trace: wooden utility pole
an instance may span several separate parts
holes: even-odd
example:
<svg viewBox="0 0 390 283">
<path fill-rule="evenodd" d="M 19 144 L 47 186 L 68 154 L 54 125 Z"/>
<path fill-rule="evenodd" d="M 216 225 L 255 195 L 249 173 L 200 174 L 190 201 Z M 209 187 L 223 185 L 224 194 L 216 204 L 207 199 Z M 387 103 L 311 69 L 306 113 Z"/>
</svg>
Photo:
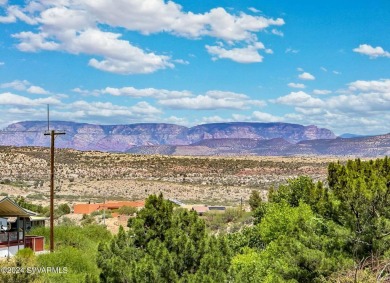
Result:
<svg viewBox="0 0 390 283">
<path fill-rule="evenodd" d="M 66 133 L 62 132 L 56 132 L 52 129 L 50 132 L 43 134 L 46 135 L 50 135 L 51 137 L 50 158 L 50 252 L 54 252 L 54 163 L 55 143 L 55 136 L 58 135 L 63 135 Z"/>
</svg>

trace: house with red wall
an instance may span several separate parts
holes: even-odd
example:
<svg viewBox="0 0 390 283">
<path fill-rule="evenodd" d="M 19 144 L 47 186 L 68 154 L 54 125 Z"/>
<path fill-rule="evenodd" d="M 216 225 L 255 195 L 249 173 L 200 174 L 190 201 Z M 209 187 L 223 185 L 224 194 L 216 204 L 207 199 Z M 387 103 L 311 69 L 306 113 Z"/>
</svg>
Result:
<svg viewBox="0 0 390 283">
<path fill-rule="evenodd" d="M 119 201 L 115 202 L 96 203 L 92 204 L 75 204 L 73 207 L 73 213 L 78 214 L 89 214 L 95 211 L 102 210 L 110 210 L 112 211 L 120 208 L 124 206 L 134 207 L 138 209 L 140 209 L 144 207 L 145 203 L 144 201 Z"/>
</svg>

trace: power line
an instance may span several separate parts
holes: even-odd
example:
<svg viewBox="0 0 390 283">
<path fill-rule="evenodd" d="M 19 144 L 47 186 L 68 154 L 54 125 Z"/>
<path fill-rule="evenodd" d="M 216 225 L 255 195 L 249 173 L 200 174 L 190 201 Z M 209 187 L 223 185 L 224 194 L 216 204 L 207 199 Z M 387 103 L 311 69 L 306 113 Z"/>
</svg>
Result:
<svg viewBox="0 0 390 283">
<path fill-rule="evenodd" d="M 64 132 L 67 134 L 74 135 L 72 136 L 79 135 L 93 135 L 112 136 L 126 136 L 128 137 L 137 135 L 139 135 L 135 133 L 133 134 L 128 134 L 112 133 L 92 132 L 85 132 L 87 133 L 81 132 L 75 132 L 63 129 L 58 129 L 55 131 Z M 15 133 L 43 133 L 48 131 L 46 130 L 16 130 L 8 131 L 0 130 L 0 133 L 14 134 Z"/>
<path fill-rule="evenodd" d="M 90 145 L 93 149 L 94 150 L 98 150 L 106 152 L 111 152 L 114 150 L 113 149 L 107 146 L 105 146 L 101 144 L 103 139 L 109 137 L 132 137 L 133 135 L 124 134 L 104 133 L 94 132 L 96 133 L 77 133 L 65 130 L 61 131 L 57 131 L 62 133 L 70 135 L 72 139 L 79 139 L 84 142 L 90 144 Z M 14 131 L 0 131 L 0 134 L 34 134 L 45 133 L 45 131 L 31 131 L 27 130 L 21 131 L 16 130 Z M 98 140 L 94 143 L 89 140 L 86 139 L 82 137 L 84 136 L 100 136 L 103 138 Z M 18 145 L 21 146 L 38 146 L 47 147 L 47 145 L 35 145 L 31 144 L 29 145 Z M 13 145 L 0 145 L 3 146 L 15 146 Z"/>
<path fill-rule="evenodd" d="M 0 134 L 9 134 L 24 133 L 42 133 L 45 131 L 24 131 L 20 130 L 10 131 L 1 131 L 0 129 Z"/>
</svg>

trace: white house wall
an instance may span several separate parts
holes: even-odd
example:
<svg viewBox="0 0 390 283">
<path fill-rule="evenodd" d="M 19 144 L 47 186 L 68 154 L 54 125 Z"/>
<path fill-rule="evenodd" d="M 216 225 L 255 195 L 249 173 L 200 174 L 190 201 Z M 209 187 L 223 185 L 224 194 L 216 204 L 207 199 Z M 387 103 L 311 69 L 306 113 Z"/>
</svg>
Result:
<svg viewBox="0 0 390 283">
<path fill-rule="evenodd" d="M 10 257 L 11 257 L 15 256 L 18 251 L 20 249 L 23 249 L 24 247 L 24 245 L 19 245 L 19 249 L 18 248 L 18 246 L 12 246 L 8 248 L 9 247 L 1 247 L 0 250 L 0 258 L 5 258 L 8 256 L 8 252 Z"/>
</svg>

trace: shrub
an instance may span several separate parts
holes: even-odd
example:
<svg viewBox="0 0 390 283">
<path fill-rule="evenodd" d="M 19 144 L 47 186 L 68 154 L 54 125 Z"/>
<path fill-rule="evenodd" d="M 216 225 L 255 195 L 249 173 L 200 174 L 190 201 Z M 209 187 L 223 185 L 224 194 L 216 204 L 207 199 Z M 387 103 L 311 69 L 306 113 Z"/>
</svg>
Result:
<svg viewBox="0 0 390 283">
<path fill-rule="evenodd" d="M 82 226 L 90 225 L 91 224 L 95 224 L 96 222 L 94 217 L 90 215 L 83 214 L 83 217 L 81 223 Z"/>
<path fill-rule="evenodd" d="M 63 271 L 67 271 L 64 273 L 50 273 L 42 274 L 42 277 L 46 280 L 43 282 L 83 282 L 85 277 L 89 275 L 93 277 L 97 277 L 99 273 L 98 269 L 95 262 L 95 259 L 94 255 L 82 250 L 67 246 L 53 253 L 40 255 L 38 258 L 38 262 L 39 266 L 44 267 L 54 267 L 59 268 Z"/>
<path fill-rule="evenodd" d="M 70 214 L 71 210 L 71 209 L 68 204 L 64 203 L 65 204 L 60 204 L 58 207 L 59 212 L 63 213 L 62 214 L 62 215 L 69 214 Z"/>
<path fill-rule="evenodd" d="M 128 206 L 123 206 L 116 211 L 120 214 L 128 215 L 132 215 L 138 211 L 137 208 Z"/>
</svg>

